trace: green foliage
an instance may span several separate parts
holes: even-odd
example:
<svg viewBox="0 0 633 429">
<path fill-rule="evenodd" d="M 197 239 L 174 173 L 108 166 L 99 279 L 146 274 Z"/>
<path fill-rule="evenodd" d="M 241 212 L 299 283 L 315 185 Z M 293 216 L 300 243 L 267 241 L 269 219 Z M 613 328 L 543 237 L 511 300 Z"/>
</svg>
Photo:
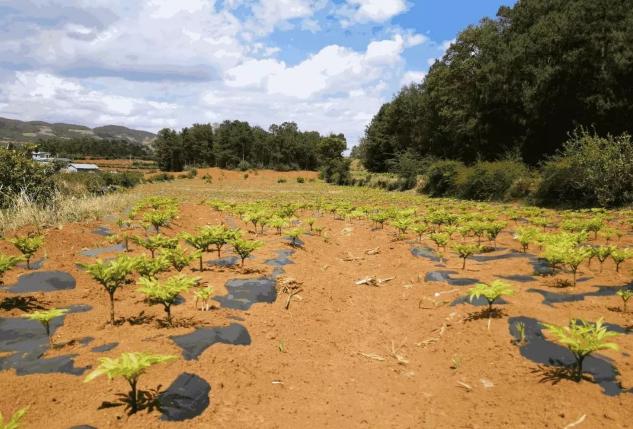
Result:
<svg viewBox="0 0 633 429">
<path fill-rule="evenodd" d="M 438 249 L 441 247 L 445 249 L 450 239 L 450 237 L 447 233 L 441 232 L 437 232 L 429 235 L 429 239 L 435 243 Z"/>
<path fill-rule="evenodd" d="M 65 137 L 61 138 L 56 137 L 54 138 L 39 139 L 37 143 L 38 150 L 55 154 L 60 157 L 74 159 L 98 158 L 113 159 L 126 159 L 130 158 L 143 159 L 151 159 L 151 154 L 147 146 L 136 141 L 132 142 L 126 139 L 108 138 L 79 137 L 69 138 Z"/>
<path fill-rule="evenodd" d="M 40 204 L 46 204 L 53 196 L 55 192 L 55 186 L 52 177 L 55 171 L 54 167 L 41 165 L 32 161 L 23 154 L 10 150 L 0 148 L 0 208 L 7 208 L 18 195 L 23 194 L 30 200 Z"/>
<path fill-rule="evenodd" d="M 152 258 L 156 257 L 155 256 L 155 252 L 160 249 L 174 249 L 178 244 L 178 238 L 171 238 L 164 236 L 160 234 L 155 235 L 146 237 L 145 238 L 136 236 L 132 237 L 131 236 L 131 240 L 138 245 L 150 251 Z"/>
<path fill-rule="evenodd" d="M 478 253 L 481 253 L 482 249 L 479 244 L 465 243 L 458 243 L 453 246 L 453 248 L 455 251 L 463 261 L 462 270 L 466 268 L 466 261 L 469 257 Z"/>
<path fill-rule="evenodd" d="M 204 231 L 203 234 L 207 235 L 210 243 L 216 247 L 218 258 L 221 258 L 221 249 L 232 240 L 240 238 L 241 232 L 237 229 L 232 229 L 227 227 L 223 225 L 217 226 L 210 226 L 204 227 Z"/>
<path fill-rule="evenodd" d="M 118 377 L 122 377 L 129 383 L 131 390 L 129 394 L 130 406 L 133 413 L 138 411 L 138 395 L 137 388 L 139 377 L 143 374 L 151 367 L 157 364 L 173 361 L 177 359 L 177 356 L 166 355 L 150 354 L 137 352 L 131 353 L 123 353 L 117 358 L 100 358 L 98 367 L 86 376 L 83 382 L 89 382 L 99 377 L 104 375 L 111 380 Z"/>
<path fill-rule="evenodd" d="M 521 245 L 523 253 L 526 253 L 529 247 L 529 245 L 535 241 L 539 233 L 538 229 L 531 227 L 523 227 L 517 229 L 514 235 L 514 239 L 516 239 Z"/>
<path fill-rule="evenodd" d="M 20 409 L 13 414 L 9 420 L 5 421 L 3 416 L 0 411 L 0 429 L 20 429 L 21 425 L 21 421 L 24 417 L 28 410 L 28 406 Z"/>
<path fill-rule="evenodd" d="M 0 285 L 3 284 L 3 277 L 5 273 L 16 266 L 20 262 L 25 259 L 21 257 L 10 256 L 0 253 Z"/>
<path fill-rule="evenodd" d="M 290 244 L 293 247 L 297 247 L 299 243 L 299 240 L 303 232 L 301 229 L 297 228 L 293 228 L 287 232 L 287 234 L 291 241 Z"/>
<path fill-rule="evenodd" d="M 179 295 L 187 291 L 196 285 L 200 280 L 199 278 L 189 277 L 178 275 L 169 278 L 163 281 L 159 281 L 155 279 L 140 278 L 138 283 L 140 287 L 139 291 L 145 295 L 150 304 L 159 304 L 163 305 L 166 315 L 168 324 L 171 324 L 171 307 L 176 301 Z"/>
<path fill-rule="evenodd" d="M 574 134 L 564 147 L 562 152 L 544 164 L 542 171 L 542 179 L 536 194 L 538 202 L 549 205 L 565 205 L 579 207 L 615 207 L 633 202 L 633 144 L 629 135 L 600 137 L 583 130 Z"/>
<path fill-rule="evenodd" d="M 254 251 L 263 246 L 263 243 L 260 241 L 246 240 L 238 238 L 230 240 L 230 244 L 231 244 L 235 253 L 239 255 L 241 259 L 241 266 L 244 266 L 245 259 L 249 257 Z"/>
<path fill-rule="evenodd" d="M 142 277 L 149 279 L 155 279 L 160 273 L 169 271 L 172 265 L 170 261 L 163 255 L 153 258 L 149 258 L 144 254 L 133 259 L 133 266 L 135 271 Z"/>
<path fill-rule="evenodd" d="M 397 229 L 398 233 L 397 239 L 402 239 L 406 234 L 409 229 L 413 224 L 413 219 L 409 217 L 404 216 L 400 216 L 391 221 L 392 226 Z"/>
<path fill-rule="evenodd" d="M 474 200 L 487 201 L 497 201 L 511 199 L 509 193 L 512 186 L 517 181 L 528 177 L 528 171 L 526 167 L 523 163 L 516 161 L 509 160 L 507 161 L 485 162 L 478 162 L 471 167 L 465 170 L 455 179 L 456 195 L 462 198 Z M 513 195 L 514 199 L 515 198 L 527 195 Z"/>
<path fill-rule="evenodd" d="M 209 310 L 209 302 L 214 293 L 214 288 L 210 286 L 200 289 L 194 290 L 195 304 L 197 309 L 198 302 L 202 302 L 202 310 L 207 311 Z"/>
<path fill-rule="evenodd" d="M 591 248 L 591 257 L 595 257 L 599 260 L 600 264 L 600 270 L 602 273 L 603 264 L 612 254 L 618 248 L 609 244 L 605 246 L 597 246 Z"/>
<path fill-rule="evenodd" d="M 172 210 L 156 210 L 147 212 L 143 216 L 143 221 L 148 224 L 153 226 L 156 232 L 159 232 L 161 227 L 165 227 L 169 226 L 172 221 L 176 216 L 176 212 Z"/>
<path fill-rule="evenodd" d="M 496 300 L 503 296 L 509 296 L 514 294 L 514 289 L 508 284 L 500 280 L 495 280 L 488 284 L 484 283 L 479 283 L 468 291 L 468 295 L 471 302 L 475 299 L 477 299 L 482 296 L 486 299 L 489 305 L 489 310 L 492 310 L 492 306 Z"/>
<path fill-rule="evenodd" d="M 620 289 L 615 293 L 622 299 L 623 303 L 623 312 L 627 312 L 627 303 L 630 298 L 633 297 L 633 289 L 631 289 L 627 287 L 624 287 Z"/>
<path fill-rule="evenodd" d="M 329 160 L 324 164 L 322 166 L 320 170 L 320 178 L 328 183 L 336 185 L 349 185 L 351 182 L 351 177 L 350 168 L 351 160 L 341 157 Z"/>
<path fill-rule="evenodd" d="M 30 320 L 34 320 L 40 322 L 44 327 L 50 343 L 52 340 L 50 334 L 50 322 L 55 318 L 65 315 L 70 310 L 66 309 L 62 309 L 52 308 L 54 309 L 36 311 L 22 316 L 23 317 Z"/>
<path fill-rule="evenodd" d="M 117 290 L 125 284 L 130 282 L 130 276 L 135 268 L 135 261 L 124 255 L 122 255 L 113 260 L 107 261 L 98 260 L 93 264 L 86 264 L 82 266 L 92 277 L 96 281 L 105 289 L 108 294 L 110 301 L 110 323 L 114 324 L 115 320 L 114 299 L 114 295 Z"/>
<path fill-rule="evenodd" d="M 44 237 L 40 235 L 30 235 L 28 236 L 18 236 L 8 241 L 11 243 L 19 250 L 20 250 L 26 259 L 27 264 L 27 268 L 30 269 L 30 263 L 31 259 L 36 252 L 41 248 L 44 243 Z"/>
<path fill-rule="evenodd" d="M 585 358 L 596 351 L 605 350 L 613 350 L 617 351 L 619 348 L 617 344 L 606 341 L 619 334 L 608 330 L 603 324 L 603 319 L 601 318 L 594 323 L 581 320 L 572 319 L 568 326 L 560 326 L 544 323 L 543 326 L 550 334 L 554 336 L 557 342 L 569 348 L 576 360 L 576 366 L 574 374 L 576 381 L 582 380 L 582 365 Z"/>
<path fill-rule="evenodd" d="M 616 272 L 619 272 L 621 264 L 627 260 L 633 258 L 633 249 L 627 248 L 622 249 L 614 248 L 610 255 L 616 266 Z M 0 277 L 1 275 L 1 267 L 0 269 Z M 2 265 L 0 261 L 0 267 Z"/>
<path fill-rule="evenodd" d="M 196 251 L 189 253 L 186 250 L 179 246 L 174 247 L 176 248 L 170 249 L 166 249 L 161 253 L 177 271 L 180 272 L 185 268 L 191 264 L 195 260 L 201 258 L 201 251 Z"/>
<path fill-rule="evenodd" d="M 461 170 L 464 170 L 464 165 L 460 161 L 445 160 L 441 160 L 430 164 L 425 173 L 426 179 L 420 191 L 433 197 L 440 197 L 452 195 L 456 192 L 457 182 L 457 178 Z"/>
</svg>

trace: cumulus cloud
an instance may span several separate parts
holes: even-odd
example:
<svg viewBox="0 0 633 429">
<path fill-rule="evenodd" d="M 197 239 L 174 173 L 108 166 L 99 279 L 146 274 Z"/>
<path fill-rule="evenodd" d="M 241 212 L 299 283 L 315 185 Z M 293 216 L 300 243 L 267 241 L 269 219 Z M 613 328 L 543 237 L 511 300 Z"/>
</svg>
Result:
<svg viewBox="0 0 633 429">
<path fill-rule="evenodd" d="M 215 122 L 227 119 L 243 119 L 262 126 L 294 119 L 303 129 L 344 132 L 353 144 L 383 102 L 397 90 L 399 83 L 421 79 L 421 72 L 405 72 L 405 50 L 428 42 L 426 36 L 399 28 L 386 28 L 382 37 L 349 47 L 343 39 L 328 42 L 292 56 L 285 55 L 286 44 L 269 35 L 291 33 L 286 40 L 291 42 L 296 35 L 331 31 L 333 16 L 346 21 L 349 27 L 358 23 L 383 23 L 408 9 L 405 0 L 346 0 L 343 6 L 330 0 L 142 0 L 132 2 L 125 0 L 1 0 L 0 9 L 0 116 L 33 120 L 63 121 L 94 126 L 113 123 L 154 131 L 164 127 L 183 127 L 195 122 Z"/>
<path fill-rule="evenodd" d="M 424 79 L 426 75 L 426 73 L 422 71 L 407 71 L 403 76 L 400 82 L 402 86 L 406 86 L 411 84 L 414 83 L 421 83 Z"/>
</svg>

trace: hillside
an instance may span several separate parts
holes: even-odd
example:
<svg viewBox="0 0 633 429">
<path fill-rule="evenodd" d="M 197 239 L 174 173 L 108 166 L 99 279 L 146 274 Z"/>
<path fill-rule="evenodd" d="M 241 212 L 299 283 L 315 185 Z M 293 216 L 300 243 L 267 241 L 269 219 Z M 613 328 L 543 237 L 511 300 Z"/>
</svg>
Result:
<svg viewBox="0 0 633 429">
<path fill-rule="evenodd" d="M 34 141 L 40 138 L 57 137 L 61 138 L 86 137 L 91 137 L 99 139 L 123 139 L 141 144 L 148 144 L 152 142 L 156 136 L 152 133 L 144 131 L 131 129 L 122 126 L 110 125 L 94 128 L 79 125 L 60 123 L 49 123 L 41 121 L 31 121 L 27 122 L 23 121 L 4 118 L 0 117 L 0 141 L 6 141 L 27 142 Z"/>
</svg>

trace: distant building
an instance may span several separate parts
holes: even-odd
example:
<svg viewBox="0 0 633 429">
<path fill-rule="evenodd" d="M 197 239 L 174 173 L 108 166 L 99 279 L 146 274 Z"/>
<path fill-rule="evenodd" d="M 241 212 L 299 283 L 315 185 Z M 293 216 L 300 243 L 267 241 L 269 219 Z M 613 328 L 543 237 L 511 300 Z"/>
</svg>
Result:
<svg viewBox="0 0 633 429">
<path fill-rule="evenodd" d="M 91 172 L 98 171 L 99 169 L 98 165 L 92 164 L 91 164 L 70 163 L 68 167 L 66 168 L 66 172 L 70 173 L 83 172 Z"/>
<path fill-rule="evenodd" d="M 32 160 L 38 162 L 52 162 L 54 159 L 49 152 L 33 152 L 32 155 Z"/>
</svg>

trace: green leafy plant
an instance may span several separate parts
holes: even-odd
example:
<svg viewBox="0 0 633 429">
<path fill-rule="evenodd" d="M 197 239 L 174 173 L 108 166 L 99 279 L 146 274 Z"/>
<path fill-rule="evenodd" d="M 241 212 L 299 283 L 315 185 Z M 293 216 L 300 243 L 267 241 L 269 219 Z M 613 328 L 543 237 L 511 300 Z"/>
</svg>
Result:
<svg viewBox="0 0 633 429">
<path fill-rule="evenodd" d="M 267 221 L 268 225 L 276 230 L 277 235 L 281 235 L 282 233 L 283 228 L 285 228 L 289 226 L 289 224 L 287 220 L 278 216 L 274 216 Z"/>
<path fill-rule="evenodd" d="M 177 356 L 152 354 L 134 352 L 132 353 L 123 353 L 117 358 L 108 358 L 106 357 L 99 359 L 99 366 L 84 379 L 84 382 L 89 382 L 103 375 L 107 377 L 111 380 L 117 377 L 123 377 L 129 384 L 131 389 L 128 396 L 132 414 L 137 412 L 139 399 L 138 394 L 138 381 L 141 375 L 145 373 L 149 368 L 157 364 L 173 361 L 177 359 Z"/>
<path fill-rule="evenodd" d="M 438 251 L 441 247 L 442 248 L 446 249 L 446 247 L 450 239 L 448 233 L 442 232 L 437 232 L 429 235 L 429 239 L 435 243 L 436 244 Z"/>
<path fill-rule="evenodd" d="M 488 223 L 484 226 L 485 234 L 489 241 L 492 241 L 495 248 L 496 248 L 496 241 L 498 236 L 503 230 L 507 225 L 505 222 L 492 222 Z"/>
<path fill-rule="evenodd" d="M 462 270 L 466 269 L 466 260 L 471 256 L 481 252 L 482 248 L 479 244 L 462 243 L 458 243 L 453 246 L 453 248 L 459 256 L 463 261 Z"/>
<path fill-rule="evenodd" d="M 169 260 L 164 255 L 160 255 L 152 259 L 144 255 L 133 258 L 133 269 L 142 277 L 150 279 L 155 279 L 160 273 L 169 271 L 171 264 Z"/>
<path fill-rule="evenodd" d="M 53 309 L 37 311 L 21 316 L 30 320 L 34 320 L 40 322 L 44 327 L 50 344 L 52 345 L 52 338 L 50 332 L 50 323 L 53 319 L 64 315 L 68 313 L 69 309 L 61 309 L 53 308 Z"/>
<path fill-rule="evenodd" d="M 535 241 L 539 233 L 537 229 L 533 227 L 525 227 L 523 228 L 518 228 L 514 234 L 514 238 L 520 243 L 523 253 L 526 253 L 528 249 L 530 244 Z"/>
<path fill-rule="evenodd" d="M 165 208 L 167 209 L 149 211 L 143 215 L 143 221 L 147 224 L 152 225 L 157 233 L 159 232 L 161 228 L 169 226 L 177 214 L 177 209 L 173 208 Z"/>
<path fill-rule="evenodd" d="M 214 288 L 208 285 L 207 287 L 200 289 L 194 291 L 195 307 L 198 308 L 198 302 L 201 302 L 202 306 L 201 311 L 208 311 L 210 307 L 209 303 L 214 293 Z"/>
<path fill-rule="evenodd" d="M 223 225 L 218 226 L 206 227 L 205 230 L 205 234 L 208 234 L 212 245 L 214 245 L 216 248 L 218 258 L 221 258 L 221 252 L 222 248 L 232 240 L 238 239 L 242 235 L 238 229 L 230 229 Z"/>
<path fill-rule="evenodd" d="M 40 235 L 30 235 L 22 237 L 18 236 L 8 241 L 11 243 L 23 254 L 26 260 L 27 269 L 31 269 L 30 263 L 32 258 L 37 251 L 41 248 L 44 243 L 44 237 Z"/>
<path fill-rule="evenodd" d="M 619 272 L 621 264 L 627 260 L 633 258 L 633 250 L 628 248 L 622 249 L 614 248 L 610 255 L 616 266 L 616 272 Z"/>
<path fill-rule="evenodd" d="M 627 306 L 628 300 L 632 298 L 633 296 L 633 289 L 627 288 L 628 287 L 624 287 L 619 290 L 615 293 L 622 299 L 623 303 L 623 312 L 627 312 Z"/>
<path fill-rule="evenodd" d="M 403 238 L 413 223 L 412 219 L 408 217 L 398 217 L 391 222 L 392 226 L 397 229 L 398 233 L 397 238 L 399 240 Z"/>
<path fill-rule="evenodd" d="M 176 248 L 170 249 L 166 249 L 160 254 L 164 256 L 176 270 L 176 271 L 180 272 L 194 261 L 197 259 L 201 258 L 201 251 L 195 251 L 189 254 L 186 250 L 179 246 L 174 247 Z"/>
<path fill-rule="evenodd" d="M 20 409 L 13 414 L 10 419 L 5 422 L 4 417 L 0 411 L 0 429 L 19 429 L 21 426 L 21 422 L 27 412 L 29 407 L 25 407 Z"/>
<path fill-rule="evenodd" d="M 591 248 L 592 256 L 596 257 L 600 264 L 600 272 L 602 272 L 604 262 L 612 255 L 613 251 L 617 249 L 615 246 L 607 245 L 605 246 L 599 246 Z"/>
<path fill-rule="evenodd" d="M 21 257 L 10 256 L 6 255 L 0 253 L 0 285 L 3 285 L 3 280 L 4 274 L 14 267 L 20 262 L 25 259 Z"/>
<path fill-rule="evenodd" d="M 562 263 L 568 266 L 573 276 L 573 285 L 575 288 L 576 284 L 577 273 L 579 266 L 591 255 L 591 250 L 585 247 L 581 246 L 573 246 L 571 247 L 565 248 L 561 259 Z"/>
<path fill-rule="evenodd" d="M 500 280 L 495 280 L 488 284 L 484 283 L 480 283 L 476 285 L 468 291 L 469 300 L 472 302 L 473 300 L 483 296 L 489 304 L 488 311 L 492 311 L 493 305 L 496 300 L 503 296 L 509 296 L 514 294 L 513 288 L 508 284 Z"/>
<path fill-rule="evenodd" d="M 164 236 L 160 234 L 156 234 L 145 238 L 136 236 L 132 237 L 132 241 L 148 250 L 153 258 L 155 257 L 155 252 L 160 249 L 171 249 L 175 248 L 178 244 L 178 238 L 171 238 Z"/>
<path fill-rule="evenodd" d="M 197 253 L 199 260 L 199 271 L 204 271 L 203 262 L 203 254 L 210 252 L 210 247 L 213 243 L 210 235 L 207 229 L 203 228 L 196 235 L 188 233 L 181 234 L 181 237 L 185 242 L 198 251 Z"/>
<path fill-rule="evenodd" d="M 130 282 L 130 276 L 134 270 L 135 266 L 135 261 L 126 256 L 122 255 L 111 261 L 103 261 L 99 260 L 93 264 L 81 265 L 105 290 L 109 296 L 110 304 L 110 323 L 115 324 L 115 305 L 114 296 L 116 291 L 124 285 Z"/>
<path fill-rule="evenodd" d="M 293 247 L 298 247 L 300 238 L 303 233 L 302 229 L 294 228 L 287 232 L 288 236 L 289 239 L 290 237 L 290 245 Z"/>
<path fill-rule="evenodd" d="M 163 305 L 166 315 L 166 322 L 171 325 L 172 320 L 171 309 L 172 305 L 176 302 L 179 295 L 184 293 L 197 284 L 200 280 L 199 278 L 189 277 L 178 275 L 163 281 L 159 281 L 155 279 L 140 278 L 138 283 L 140 287 L 139 291 L 145 295 L 150 304 L 159 304 Z"/>
<path fill-rule="evenodd" d="M 518 345 L 523 345 L 527 343 L 526 334 L 526 327 L 525 323 L 521 322 L 516 322 L 515 325 L 514 325 L 518 335 L 518 337 L 516 341 Z"/>
<path fill-rule="evenodd" d="M 576 381 L 582 380 L 582 368 L 584 359 L 591 354 L 597 351 L 604 350 L 619 350 L 618 344 L 606 341 L 610 338 L 619 335 L 616 333 L 608 330 L 603 324 L 603 319 L 601 318 L 594 323 L 582 320 L 572 319 L 568 326 L 559 326 L 552 324 L 542 324 L 547 331 L 554 336 L 557 342 L 567 347 L 573 353 L 576 362 L 573 376 Z"/>
<path fill-rule="evenodd" d="M 263 246 L 262 242 L 258 241 L 239 239 L 235 239 L 231 241 L 234 252 L 240 256 L 241 260 L 241 266 L 244 266 L 245 259 L 249 257 L 254 251 Z"/>
</svg>

